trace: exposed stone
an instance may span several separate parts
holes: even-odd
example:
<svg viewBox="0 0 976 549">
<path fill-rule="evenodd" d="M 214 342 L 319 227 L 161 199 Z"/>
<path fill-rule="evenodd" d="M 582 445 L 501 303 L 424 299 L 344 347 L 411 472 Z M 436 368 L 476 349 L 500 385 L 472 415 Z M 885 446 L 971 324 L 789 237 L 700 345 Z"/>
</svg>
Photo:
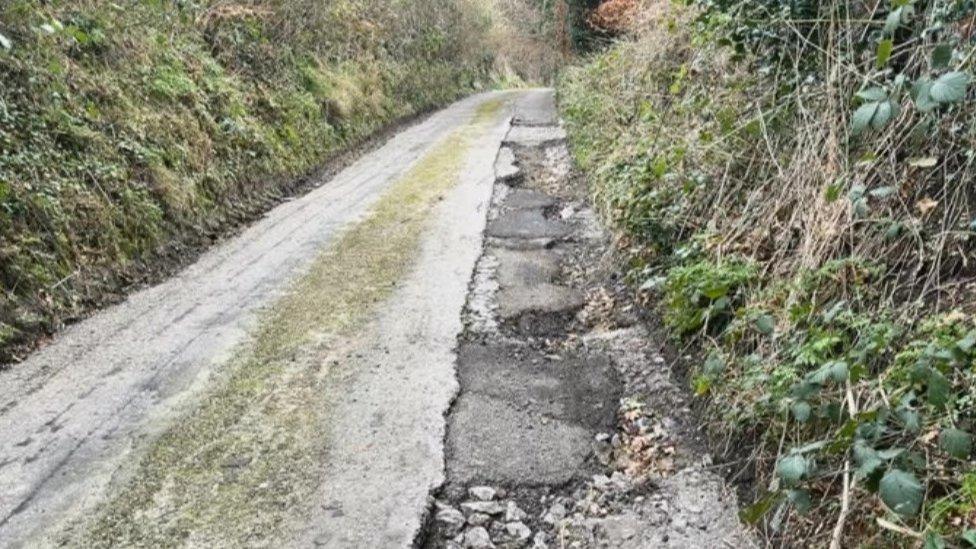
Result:
<svg viewBox="0 0 976 549">
<path fill-rule="evenodd" d="M 515 522 L 510 522 L 505 525 L 505 531 L 512 540 L 525 541 L 531 537 L 532 533 L 530 528 L 522 522 L 517 521 Z"/>
<path fill-rule="evenodd" d="M 554 525 L 558 524 L 563 519 L 566 517 L 567 511 L 563 504 L 557 502 L 549 508 L 549 509 L 543 517 L 543 521 L 549 524 Z"/>
<path fill-rule="evenodd" d="M 461 504 L 461 510 L 468 514 L 479 513 L 489 515 L 499 515 L 505 512 L 505 508 L 498 502 L 492 501 L 469 501 Z"/>
<path fill-rule="evenodd" d="M 445 507 L 436 513 L 435 520 L 443 526 L 445 530 L 451 535 L 455 534 L 465 525 L 465 518 L 462 513 L 455 509 L 450 507 Z"/>
<path fill-rule="evenodd" d="M 493 500 L 496 496 L 496 489 L 486 486 L 476 486 L 469 488 L 468 492 L 470 496 L 478 500 L 485 501 Z"/>
<path fill-rule="evenodd" d="M 508 522 L 517 522 L 525 520 L 528 515 L 513 501 L 509 501 L 506 506 L 505 519 Z"/>
<path fill-rule="evenodd" d="M 471 549 L 490 549 L 495 547 L 491 539 L 487 530 L 483 527 L 475 527 L 467 531 L 464 536 L 464 547 Z"/>
<path fill-rule="evenodd" d="M 467 523 L 472 526 L 487 526 L 491 522 L 491 518 L 489 515 L 482 513 L 472 513 L 467 519 Z"/>
</svg>

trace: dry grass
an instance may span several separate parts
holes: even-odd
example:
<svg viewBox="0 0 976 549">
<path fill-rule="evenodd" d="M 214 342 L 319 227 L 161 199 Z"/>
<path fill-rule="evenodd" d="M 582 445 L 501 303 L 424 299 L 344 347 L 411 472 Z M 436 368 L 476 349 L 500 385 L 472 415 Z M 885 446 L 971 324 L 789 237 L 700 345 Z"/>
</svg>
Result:
<svg viewBox="0 0 976 549">
<path fill-rule="evenodd" d="M 911 544 L 913 536 L 940 535 L 951 541 L 974 522 L 964 486 L 973 462 L 949 458 L 937 438 L 950 427 L 973 432 L 974 357 L 967 351 L 952 359 L 928 358 L 919 349 L 950 349 L 965 343 L 976 307 L 974 154 L 976 114 L 970 99 L 927 115 L 919 111 L 909 90 L 914 79 L 970 68 L 973 47 L 964 45 L 946 69 L 931 66 L 935 45 L 951 39 L 905 25 L 896 32 L 892 56 L 879 69 L 875 49 L 888 4 L 831 2 L 819 4 L 814 15 L 747 20 L 759 4 L 726 2 L 745 11 L 697 13 L 665 2 L 648 2 L 636 35 L 567 77 L 560 94 L 578 162 L 592 176 L 597 202 L 620 231 L 620 243 L 633 262 L 635 282 L 652 291 L 666 277 L 665 295 L 685 297 L 666 302 L 702 310 L 665 310 L 666 318 L 694 318 L 691 313 L 716 316 L 690 337 L 688 346 L 722 358 L 724 371 L 710 374 L 702 363 L 696 370 L 695 386 L 711 403 L 706 420 L 720 445 L 746 458 L 741 473 L 777 496 L 760 526 L 774 545 L 841 546 Z M 924 484 L 925 501 L 918 515 L 894 518 L 865 479 L 854 479 L 853 435 L 842 435 L 846 419 L 859 426 L 875 414 L 884 414 L 885 436 L 867 441 L 876 449 L 899 448 L 923 458 L 921 468 L 894 459 L 884 467 L 910 469 Z M 811 453 L 817 468 L 801 486 L 812 498 L 815 512 L 801 516 L 783 499 L 791 488 L 775 474 L 776 463 L 793 450 L 818 441 L 837 442 L 837 451 Z M 824 386 L 812 397 L 815 419 L 797 422 L 792 412 L 797 387 L 819 367 L 841 359 L 860 372 L 845 384 Z M 877 131 L 852 132 L 858 90 L 881 86 L 902 106 L 899 114 Z M 742 262 L 757 267 L 756 275 L 728 291 L 722 314 L 709 309 L 716 304 L 682 286 L 690 279 L 720 281 Z M 907 373 L 934 363 L 949 378 L 950 405 L 932 405 L 924 395 L 932 384 Z M 908 432 L 896 416 L 906 407 L 921 416 L 920 432 Z M 719 38 L 746 41 L 742 51 L 717 45 Z M 911 20 L 919 27 L 936 16 L 928 12 Z M 829 404 L 838 419 L 817 416 Z"/>
</svg>

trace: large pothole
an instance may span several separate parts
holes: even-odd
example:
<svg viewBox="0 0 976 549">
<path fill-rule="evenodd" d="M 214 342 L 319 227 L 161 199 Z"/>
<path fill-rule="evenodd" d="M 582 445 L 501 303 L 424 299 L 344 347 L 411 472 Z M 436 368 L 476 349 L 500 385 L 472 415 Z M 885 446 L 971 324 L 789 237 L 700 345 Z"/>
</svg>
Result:
<svg viewBox="0 0 976 549">
<path fill-rule="evenodd" d="M 710 472 L 708 459 L 694 442 L 693 423 L 681 390 L 674 384 L 657 340 L 644 325 L 605 260 L 609 240 L 596 221 L 580 181 L 572 179 L 564 132 L 547 108 L 517 115 L 498 160 L 496 190 L 486 231 L 486 243 L 469 296 L 457 362 L 460 393 L 448 416 L 446 482 L 437 493 L 425 533 L 417 545 L 424 548 L 673 547 L 749 546 L 735 519 L 736 501 L 726 493 L 720 477 Z"/>
</svg>

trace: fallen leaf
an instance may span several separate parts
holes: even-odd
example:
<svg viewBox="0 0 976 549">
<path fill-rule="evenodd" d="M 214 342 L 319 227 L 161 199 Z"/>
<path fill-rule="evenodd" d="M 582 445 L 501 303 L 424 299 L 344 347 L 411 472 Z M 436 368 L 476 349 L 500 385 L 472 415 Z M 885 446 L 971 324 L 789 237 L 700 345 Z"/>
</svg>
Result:
<svg viewBox="0 0 976 549">
<path fill-rule="evenodd" d="M 928 197 L 925 197 L 916 204 L 916 208 L 924 215 L 928 214 L 928 213 L 938 205 L 938 202 Z"/>
</svg>

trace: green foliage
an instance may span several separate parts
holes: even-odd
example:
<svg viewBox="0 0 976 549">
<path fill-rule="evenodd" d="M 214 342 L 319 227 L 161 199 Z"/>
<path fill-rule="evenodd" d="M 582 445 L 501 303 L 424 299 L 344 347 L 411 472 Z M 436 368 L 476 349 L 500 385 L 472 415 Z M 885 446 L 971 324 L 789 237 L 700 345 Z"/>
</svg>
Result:
<svg viewBox="0 0 976 549">
<path fill-rule="evenodd" d="M 908 541 L 877 526 L 876 518 L 887 518 L 926 535 L 931 546 L 964 544 L 964 525 L 976 524 L 976 506 L 962 494 L 972 477 L 972 437 L 976 430 L 976 335 L 971 294 L 956 290 L 970 285 L 976 249 L 972 211 L 976 109 L 971 101 L 970 78 L 974 47 L 964 31 L 974 9 L 972 2 L 821 3 L 780 0 L 707 0 L 651 18 L 645 31 L 564 75 L 558 94 L 576 161 L 590 179 L 597 205 L 617 230 L 637 289 L 659 304 L 668 327 L 690 348 L 704 349 L 691 373 L 695 394 L 708 399 L 707 427 L 723 446 L 745 445 L 740 455 L 755 459 L 758 487 L 771 487 L 742 513 L 783 546 L 817 545 L 835 524 L 846 469 L 855 487 L 842 546 L 898 546 Z M 784 519 L 784 513 L 809 512 L 805 520 Z"/>
<path fill-rule="evenodd" d="M 14 357 L 17 346 L 86 312 L 125 286 L 156 270 L 174 250 L 200 244 L 295 188 L 295 182 L 327 159 L 392 121 L 428 110 L 490 83 L 496 74 L 490 6 L 467 0 L 425 0 L 395 4 L 378 0 L 321 2 L 311 1 L 229 4 L 215 1 L 118 3 L 106 1 L 49 3 L 36 0 L 16 0 L 0 10 L 0 242 L 0 364 Z"/>
<path fill-rule="evenodd" d="M 720 263 L 714 263 L 707 261 L 696 262 L 686 266 L 680 266 L 670 270 L 665 283 L 664 300 L 666 310 L 665 317 L 667 324 L 680 334 L 692 334 L 704 328 L 718 332 L 727 325 L 735 311 L 742 303 L 744 291 L 757 279 L 756 265 L 744 260 L 731 259 Z"/>
</svg>

